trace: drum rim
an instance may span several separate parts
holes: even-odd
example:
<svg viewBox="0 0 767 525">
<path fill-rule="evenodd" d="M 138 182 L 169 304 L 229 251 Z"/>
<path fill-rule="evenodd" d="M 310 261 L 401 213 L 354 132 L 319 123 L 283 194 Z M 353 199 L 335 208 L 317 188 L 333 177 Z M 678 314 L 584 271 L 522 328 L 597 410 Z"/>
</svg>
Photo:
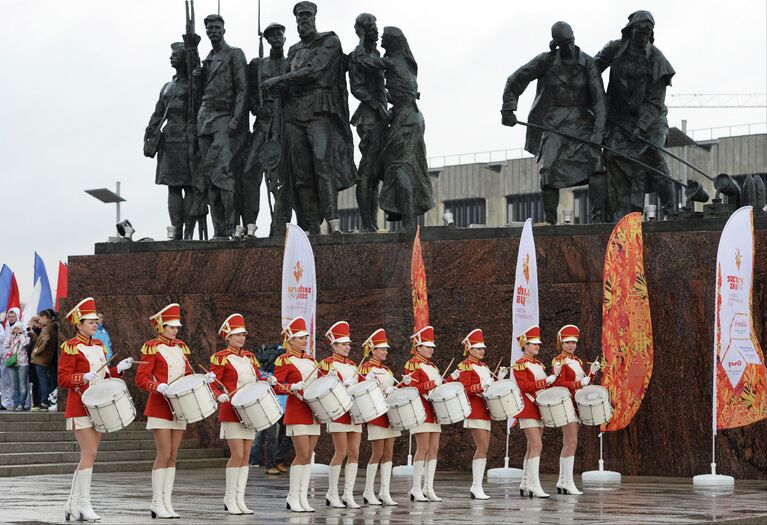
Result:
<svg viewBox="0 0 767 525">
<path fill-rule="evenodd" d="M 182 393 L 194 391 L 196 388 L 202 384 L 205 384 L 203 379 L 205 375 L 201 374 L 187 374 L 177 379 L 170 384 L 164 395 L 167 397 L 173 396 L 173 395 L 177 396 Z M 177 388 L 186 382 L 188 382 L 192 379 L 196 380 L 196 384 L 191 388 L 178 393 L 174 393 Z"/>
</svg>

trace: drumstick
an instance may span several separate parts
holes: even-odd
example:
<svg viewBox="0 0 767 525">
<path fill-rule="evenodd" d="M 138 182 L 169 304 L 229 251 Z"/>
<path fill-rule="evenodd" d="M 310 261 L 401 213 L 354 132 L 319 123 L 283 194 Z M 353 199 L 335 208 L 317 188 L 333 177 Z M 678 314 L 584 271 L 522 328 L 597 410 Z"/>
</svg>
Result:
<svg viewBox="0 0 767 525">
<path fill-rule="evenodd" d="M 112 357 L 111 357 L 102 364 L 102 366 L 97 369 L 95 373 L 97 374 L 107 366 L 117 355 L 118 354 L 113 354 Z"/>
<path fill-rule="evenodd" d="M 214 380 L 226 391 L 227 390 L 224 384 L 216 378 L 214 376 Z M 198 364 L 198 367 L 207 373 L 211 373 L 201 364 Z M 229 394 L 227 395 L 232 395 L 230 394 Z"/>
<path fill-rule="evenodd" d="M 498 378 L 497 374 L 504 357 L 502 356 L 497 365 L 495 369 L 491 374 L 496 380 Z"/>
<path fill-rule="evenodd" d="M 133 364 L 149 364 L 149 362 L 147 361 L 133 361 Z"/>
<path fill-rule="evenodd" d="M 397 382 L 394 386 L 395 388 L 399 386 L 404 380 L 405 377 L 410 377 L 412 376 L 412 372 L 411 374 L 408 374 L 404 375 L 402 379 Z M 420 381 L 411 380 L 411 384 L 413 383 L 417 383 Z"/>
<path fill-rule="evenodd" d="M 455 358 L 453 358 L 448 365 L 442 375 L 441 379 L 444 380 L 444 378 L 455 360 Z"/>
</svg>

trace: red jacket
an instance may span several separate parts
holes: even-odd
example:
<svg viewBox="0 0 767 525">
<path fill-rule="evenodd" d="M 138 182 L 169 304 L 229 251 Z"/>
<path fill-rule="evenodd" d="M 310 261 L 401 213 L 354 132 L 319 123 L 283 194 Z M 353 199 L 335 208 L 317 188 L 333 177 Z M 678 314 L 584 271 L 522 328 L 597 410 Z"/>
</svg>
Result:
<svg viewBox="0 0 767 525">
<path fill-rule="evenodd" d="M 458 365 L 458 369 L 460 373 L 458 381 L 463 384 L 469 401 L 471 406 L 471 412 L 468 419 L 491 420 L 489 413 L 482 394 L 484 390 L 481 383 L 484 377 L 491 377 L 491 373 L 487 365 L 483 362 L 471 356 Z"/>
<path fill-rule="evenodd" d="M 356 368 L 356 363 L 352 360 L 335 353 L 319 362 L 319 374 L 323 376 L 333 372 L 338 376 L 339 380 L 343 382 L 350 378 L 355 378 L 355 383 L 358 376 Z M 335 423 L 352 424 L 351 416 L 347 411 L 334 421 Z"/>
<path fill-rule="evenodd" d="M 538 407 L 535 402 L 535 396 L 538 391 L 546 388 L 546 374 L 544 365 L 536 359 L 527 357 L 523 355 L 513 366 L 513 371 L 515 379 L 523 395 L 524 403 L 524 409 L 515 417 L 518 419 L 541 419 L 540 413 Z"/>
<path fill-rule="evenodd" d="M 190 350 L 184 342 L 178 339 L 172 339 L 159 335 L 158 337 L 145 343 L 141 349 L 141 360 L 147 363 L 139 365 L 135 378 L 136 385 L 143 390 L 150 393 L 144 413 L 146 417 L 154 417 L 173 421 L 174 417 L 167 399 L 156 391 L 158 386 L 163 383 L 168 384 L 177 378 L 186 375 L 192 374 L 193 372 L 186 356 L 190 354 Z M 173 371 L 171 380 L 169 382 L 169 367 Z"/>
<path fill-rule="evenodd" d="M 280 384 L 275 386 L 275 391 L 284 394 L 289 394 L 286 401 L 284 420 L 284 425 L 308 425 L 317 423 L 308 404 L 298 397 L 303 395 L 303 391 L 291 392 L 290 387 L 300 381 L 306 382 L 311 378 L 316 377 L 317 373 L 314 369 L 317 365 L 316 361 L 311 357 L 292 350 L 278 357 L 275 362 L 274 376 Z"/>
<path fill-rule="evenodd" d="M 435 374 L 439 376 L 439 370 L 435 364 L 429 360 L 417 354 L 414 357 L 405 363 L 405 374 L 411 374 L 412 382 L 409 386 L 416 387 L 421 395 L 422 403 L 426 412 L 426 418 L 425 423 L 435 423 L 436 421 L 431 403 L 426 400 L 425 396 L 434 389 L 437 385 L 433 378 Z"/>
<path fill-rule="evenodd" d="M 593 375 L 586 373 L 581 359 L 573 354 L 564 351 L 552 360 L 552 367 L 556 364 L 561 364 L 561 369 L 559 374 L 553 385 L 568 388 L 572 397 L 578 389 L 582 388 L 580 381 L 587 376 L 592 377 L 593 382 Z"/>
<path fill-rule="evenodd" d="M 371 358 L 360 366 L 360 373 L 363 377 L 368 375 L 371 372 L 376 372 L 376 377 L 383 391 L 395 385 L 395 379 L 391 370 L 380 362 L 372 358 Z M 390 424 L 386 412 L 384 414 L 372 420 L 367 422 L 367 424 L 385 428 L 390 427 Z"/>
<path fill-rule="evenodd" d="M 106 362 L 106 348 L 100 340 L 86 337 L 79 334 L 62 344 L 58 365 L 58 387 L 68 389 L 65 413 L 65 418 L 88 416 L 87 411 L 81 400 L 81 396 L 88 388 L 90 383 L 85 381 L 83 375 L 88 372 L 94 372 Z M 115 367 L 105 367 L 97 374 L 100 379 L 119 376 Z"/>
<path fill-rule="evenodd" d="M 260 365 L 254 354 L 246 350 L 228 347 L 211 356 L 211 370 L 219 381 L 224 384 L 224 388 L 217 382 L 210 383 L 210 387 L 218 396 L 224 393 L 229 393 L 246 384 L 266 379 L 259 370 Z M 219 405 L 219 421 L 224 422 L 241 422 L 230 401 Z"/>
</svg>

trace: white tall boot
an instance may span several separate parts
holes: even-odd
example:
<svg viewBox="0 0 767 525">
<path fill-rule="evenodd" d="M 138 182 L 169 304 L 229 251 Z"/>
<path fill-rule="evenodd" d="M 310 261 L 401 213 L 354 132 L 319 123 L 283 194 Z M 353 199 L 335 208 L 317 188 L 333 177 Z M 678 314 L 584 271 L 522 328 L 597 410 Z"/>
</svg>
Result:
<svg viewBox="0 0 767 525">
<path fill-rule="evenodd" d="M 223 500 L 225 509 L 228 513 L 237 515 L 242 514 L 237 504 L 236 497 L 237 486 L 239 474 L 239 467 L 227 467 L 225 470 L 225 494 Z"/>
<path fill-rule="evenodd" d="M 166 468 L 161 468 L 157 469 L 153 469 L 151 473 L 152 491 L 152 500 L 149 508 L 151 517 L 154 518 L 167 519 L 172 518 L 172 515 L 168 512 L 163 499 L 163 493 L 165 485 Z"/>
<path fill-rule="evenodd" d="M 425 489 L 426 495 L 429 501 L 434 502 L 440 502 L 443 500 L 435 494 L 433 487 L 437 464 L 437 460 L 428 460 L 426 463 L 426 472 Z"/>
<path fill-rule="evenodd" d="M 249 474 L 249 466 L 243 466 L 239 468 L 236 490 L 236 504 L 242 514 L 253 514 L 254 512 L 247 507 L 245 501 L 245 491 Z"/>
<path fill-rule="evenodd" d="M 391 498 L 390 491 L 390 484 L 393 465 L 391 461 L 381 464 L 381 485 L 378 497 L 383 505 L 392 506 L 398 505 L 398 503 Z"/>
<path fill-rule="evenodd" d="M 69 497 L 68 498 L 64 508 L 65 514 L 65 521 L 69 521 L 71 519 L 75 521 L 80 519 L 79 511 L 77 510 L 79 493 L 77 486 L 77 480 L 78 470 L 75 470 L 72 480 Z"/>
<path fill-rule="evenodd" d="M 472 470 L 473 482 L 470 490 L 470 494 L 472 499 L 486 500 L 491 498 L 483 491 L 483 480 L 486 462 L 486 458 L 479 459 L 472 460 Z"/>
<path fill-rule="evenodd" d="M 291 465 L 289 469 L 289 491 L 286 500 L 286 508 L 294 512 L 305 512 L 301 505 L 299 496 L 302 472 L 303 465 Z"/>
<path fill-rule="evenodd" d="M 92 468 L 78 470 L 77 479 L 79 497 L 78 498 L 77 511 L 79 512 L 81 520 L 86 521 L 94 521 L 102 519 L 94 511 L 91 504 L 91 488 Z"/>
<path fill-rule="evenodd" d="M 539 474 L 539 470 L 540 456 L 538 457 L 527 459 L 527 470 L 528 474 L 527 481 L 527 490 L 530 495 L 541 498 L 548 498 L 549 494 L 545 493 L 540 485 Z"/>
<path fill-rule="evenodd" d="M 381 501 L 376 496 L 374 487 L 376 474 L 379 466 L 379 463 L 369 463 L 366 468 L 365 488 L 363 494 L 363 502 L 369 505 L 382 505 Z"/>
<path fill-rule="evenodd" d="M 556 486 L 558 495 L 559 494 L 563 493 L 562 492 L 564 476 L 564 469 L 563 460 L 565 459 L 560 456 L 559 461 L 559 475 Z"/>
<path fill-rule="evenodd" d="M 175 477 L 176 467 L 169 467 L 165 469 L 165 476 L 163 488 L 163 502 L 167 513 L 171 515 L 172 518 L 180 518 L 180 515 L 175 512 L 171 503 L 173 490 L 175 481 Z"/>
<path fill-rule="evenodd" d="M 423 494 L 422 488 L 424 469 L 424 461 L 413 461 L 413 483 L 410 491 L 409 492 L 411 501 L 424 502 L 429 501 Z"/>
<path fill-rule="evenodd" d="M 299 497 L 301 506 L 305 512 L 313 512 L 316 510 L 310 506 L 308 500 L 308 491 L 311 478 L 311 464 L 301 465 L 301 481 L 299 493 Z"/>
<path fill-rule="evenodd" d="M 522 475 L 519 487 L 520 496 L 527 496 L 527 456 L 524 457 L 523 464 Z"/>
<path fill-rule="evenodd" d="M 582 493 L 575 484 L 573 474 L 574 460 L 574 456 L 563 458 L 561 459 L 564 469 L 563 481 L 562 486 L 562 491 L 564 494 L 581 495 Z"/>
<path fill-rule="evenodd" d="M 339 497 L 338 486 L 342 465 L 330 465 L 328 472 L 328 490 L 326 494 L 326 506 L 330 506 L 334 508 L 344 508 L 345 506 Z"/>
<path fill-rule="evenodd" d="M 347 463 L 345 468 L 344 481 L 344 493 L 341 500 L 346 504 L 347 508 L 354 509 L 361 508 L 354 499 L 353 493 L 357 475 L 358 465 L 357 463 Z"/>
</svg>

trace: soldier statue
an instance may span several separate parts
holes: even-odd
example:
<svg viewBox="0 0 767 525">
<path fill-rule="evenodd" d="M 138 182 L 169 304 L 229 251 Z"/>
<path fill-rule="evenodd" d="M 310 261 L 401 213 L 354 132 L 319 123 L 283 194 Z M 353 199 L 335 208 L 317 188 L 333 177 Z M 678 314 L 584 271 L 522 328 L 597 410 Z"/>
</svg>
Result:
<svg viewBox="0 0 767 525">
<path fill-rule="evenodd" d="M 239 157 L 246 144 L 248 132 L 247 93 L 247 64 L 243 51 L 226 43 L 224 39 L 224 20 L 220 15 L 214 14 L 206 17 L 204 21 L 206 32 L 213 48 L 203 62 L 202 67 L 195 70 L 195 78 L 202 96 L 197 122 L 197 131 L 201 160 L 200 169 L 207 182 L 209 202 L 214 228 L 214 238 L 229 239 L 234 233 L 237 217 L 235 202 L 235 190 L 242 161 Z"/>
<path fill-rule="evenodd" d="M 380 157 L 384 167 L 384 177 L 379 204 L 386 213 L 388 221 L 401 221 L 404 228 L 409 231 L 415 230 L 418 218 L 435 206 L 428 170 L 424 138 L 425 120 L 416 103 L 420 97 L 417 80 L 418 67 L 405 36 L 399 28 L 385 26 L 381 42 L 384 49 L 385 76 L 386 86 L 392 106 L 390 126 L 386 134 Z"/>
<path fill-rule="evenodd" d="M 254 123 L 249 152 L 243 176 L 243 214 L 249 236 L 255 235 L 256 223 L 260 206 L 260 188 L 264 173 L 267 173 L 267 189 L 273 197 L 275 202 L 272 216 L 270 235 L 284 235 L 285 225 L 291 221 L 291 198 L 284 161 L 280 161 L 274 171 L 265 169 L 261 160 L 262 150 L 268 139 L 280 143 L 282 132 L 280 99 L 260 87 L 268 79 L 283 75 L 288 72 L 288 62 L 284 55 L 285 28 L 282 24 L 273 23 L 266 27 L 263 34 L 270 46 L 269 57 L 252 59 L 248 67 L 249 101 L 250 110 L 256 118 Z"/>
<path fill-rule="evenodd" d="M 379 37 L 375 15 L 363 13 L 356 18 L 354 27 L 360 43 L 349 56 L 349 72 L 350 88 L 353 96 L 361 102 L 351 119 L 351 125 L 356 126 L 360 141 L 359 148 L 361 156 L 358 172 L 359 177 L 356 188 L 356 195 L 362 223 L 362 232 L 374 232 L 378 229 L 377 220 L 379 182 L 383 179 L 381 165 L 379 157 L 389 120 L 388 106 L 384 72 L 385 66 L 376 45 Z"/>
<path fill-rule="evenodd" d="M 309 1 L 301 1 L 294 6 L 293 13 L 296 17 L 300 41 L 289 48 L 288 56 L 289 73 L 264 81 L 262 88 L 283 97 L 284 136 L 287 152 L 288 171 L 298 225 L 311 233 L 320 233 L 320 225 L 323 219 L 327 221 L 331 232 L 340 234 L 340 222 L 337 209 L 338 192 L 352 186 L 356 181 L 357 175 L 353 155 L 353 140 L 349 123 L 348 94 L 346 86 L 346 58 L 337 35 L 332 32 L 317 33 L 315 22 L 317 5 Z"/>
<path fill-rule="evenodd" d="M 593 59 L 576 46 L 572 28 L 566 22 L 558 22 L 552 25 L 550 51 L 537 56 L 508 77 L 503 94 L 502 124 L 513 127 L 517 122 L 515 114 L 520 96 L 531 81 L 537 80 L 536 95 L 528 119 L 529 123 L 561 131 L 598 144 L 602 143 L 606 117 L 605 93 L 599 72 Z M 550 224 L 556 224 L 560 189 L 589 183 L 592 222 L 605 222 L 606 185 L 601 163 L 601 150 L 550 131 L 543 131 L 532 126 L 527 129 L 525 149 L 537 157 L 540 164 L 539 173 L 545 219 Z"/>
<path fill-rule="evenodd" d="M 596 56 L 595 61 L 601 73 L 610 66 L 610 74 L 607 92 L 607 132 L 605 145 L 628 155 L 666 174 L 670 174 L 668 166 L 657 147 L 665 147 L 668 133 L 667 110 L 665 103 L 666 89 L 675 73 L 673 68 L 658 48 L 654 46 L 654 18 L 649 11 L 636 11 L 629 16 L 629 23 L 623 28 L 621 39 L 609 42 Z M 607 172 L 609 207 L 615 221 L 630 212 L 643 210 L 645 193 L 655 191 L 660 198 L 663 209 L 669 215 L 674 213 L 674 193 L 672 180 L 656 173 L 647 171 L 637 164 L 606 152 L 605 161 Z"/>
<path fill-rule="evenodd" d="M 190 101 L 191 94 L 185 45 L 181 41 L 171 44 L 170 64 L 177 71 L 171 80 L 163 85 L 153 113 L 146 128 L 144 136 L 144 155 L 151 158 L 157 155 L 156 184 L 168 186 L 168 210 L 173 232 L 172 239 L 192 239 L 196 222 L 205 220 L 206 210 L 204 194 L 205 185 L 196 172 L 197 165 L 196 138 L 194 126 L 195 119 L 189 113 L 195 107 Z"/>
</svg>

